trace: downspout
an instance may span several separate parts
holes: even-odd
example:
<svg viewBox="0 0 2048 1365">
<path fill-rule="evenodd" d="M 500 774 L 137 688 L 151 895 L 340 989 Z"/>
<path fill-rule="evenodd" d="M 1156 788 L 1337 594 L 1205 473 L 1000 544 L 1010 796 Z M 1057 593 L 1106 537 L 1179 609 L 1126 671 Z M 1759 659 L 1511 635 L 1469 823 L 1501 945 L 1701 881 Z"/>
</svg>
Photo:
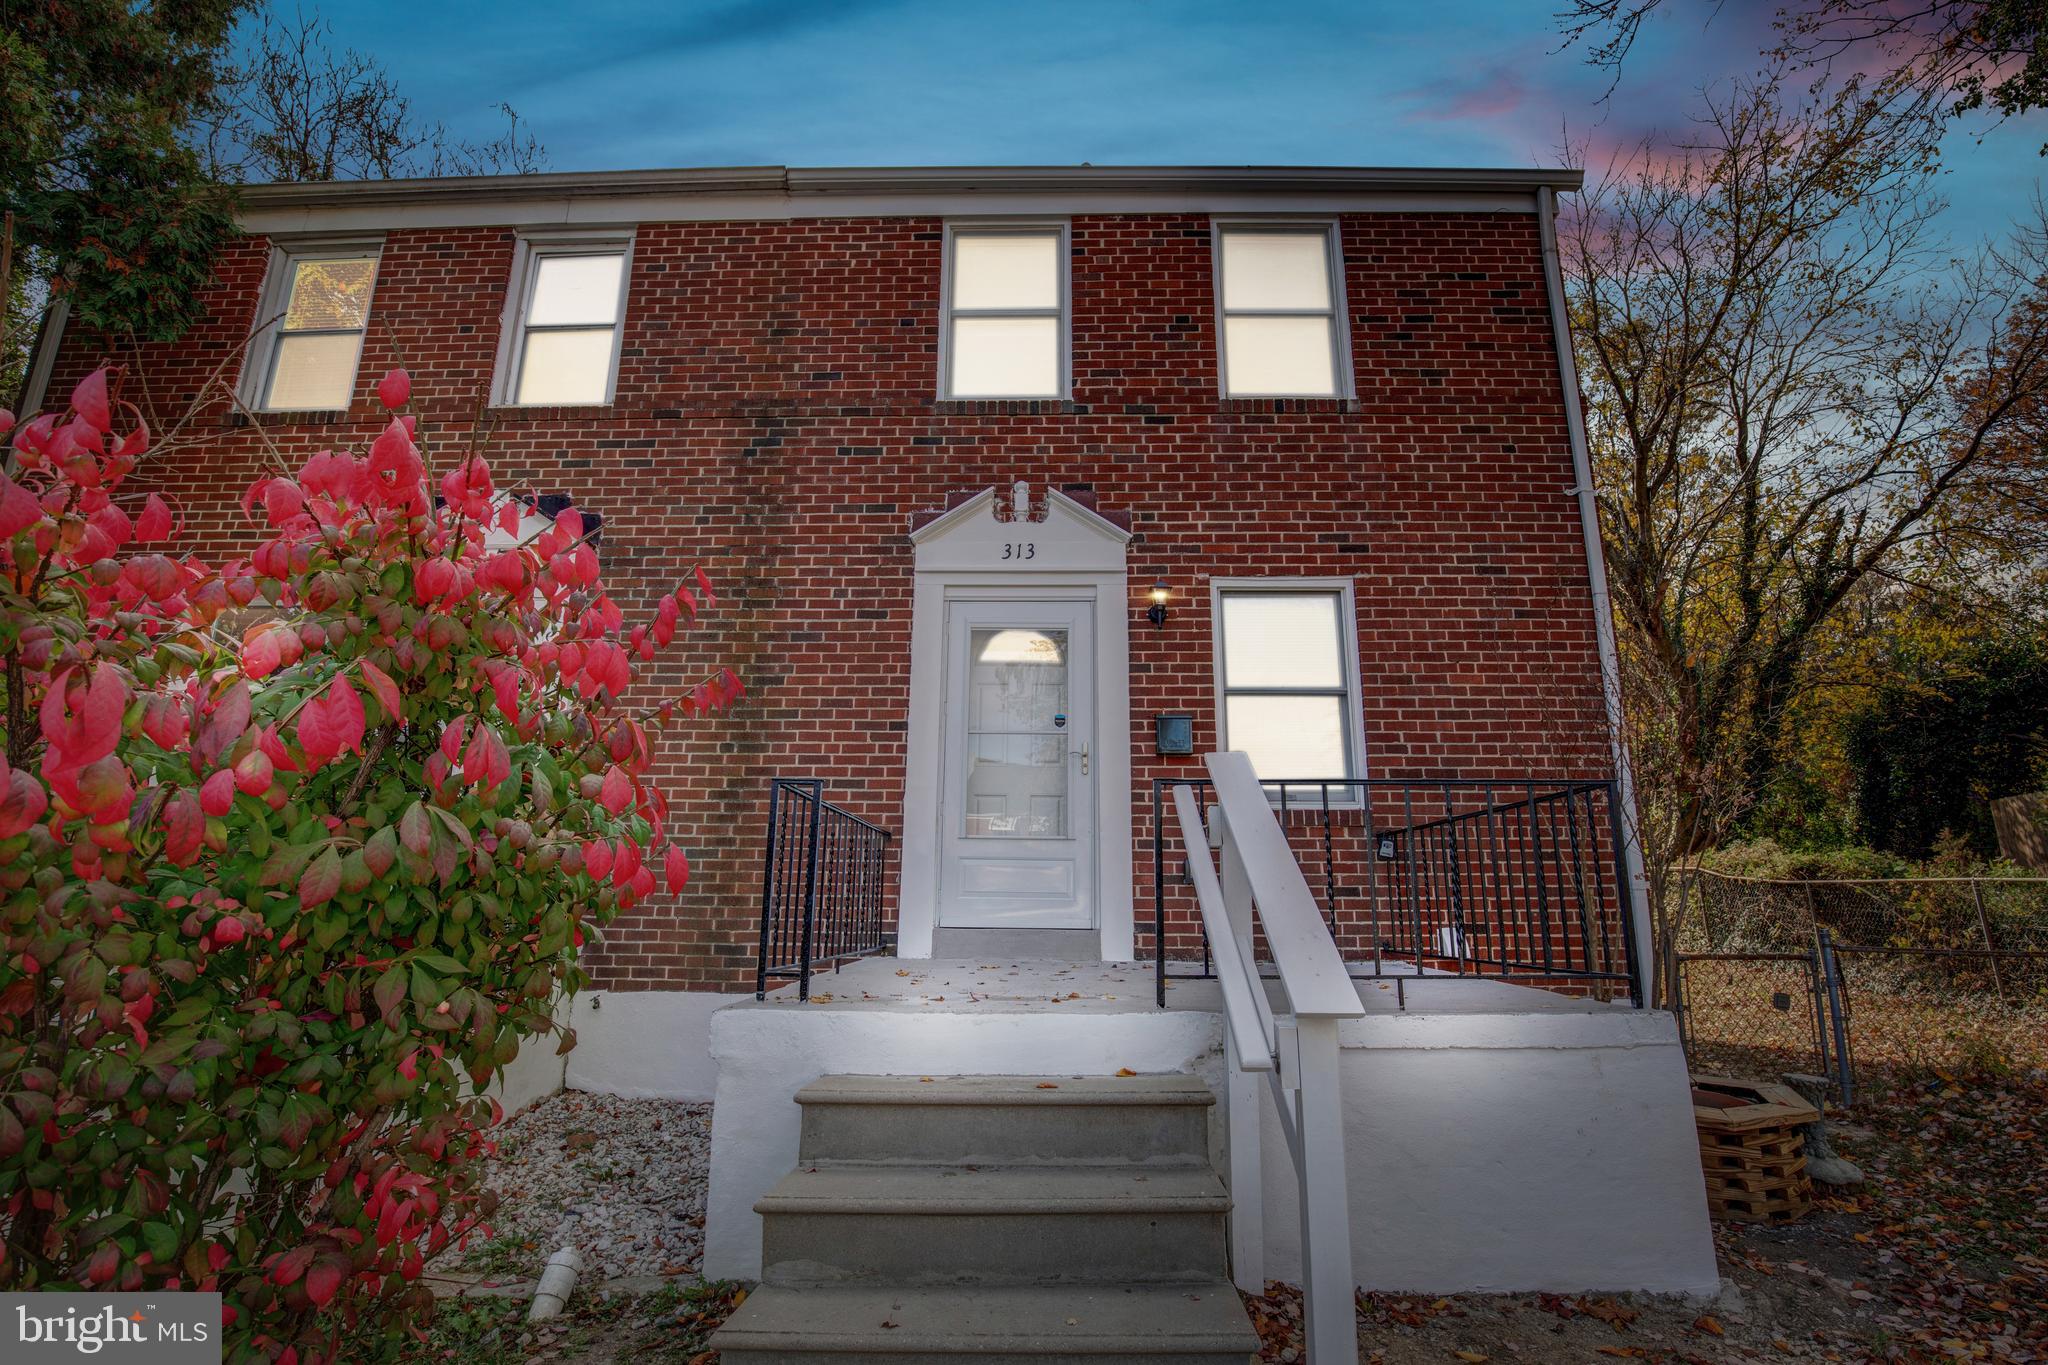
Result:
<svg viewBox="0 0 2048 1365">
<path fill-rule="evenodd" d="M 38 413 L 47 395 L 47 388 L 57 354 L 61 349 L 69 313 L 69 295 L 58 296 L 45 310 L 32 343 L 20 390 L 14 396 L 17 419 L 25 422 Z"/>
<path fill-rule="evenodd" d="M 1589 450 L 1574 359 L 1555 225 L 1555 191 L 1544 186 L 1536 191 L 1546 288 L 1576 484 L 1576 494 L 1589 579 L 1604 703 L 1608 722 L 1618 798 L 1622 811 L 1622 851 L 1631 889 L 1631 913 L 1637 950 L 1635 991 L 1639 1005 L 1646 1007 L 1652 1000 L 1656 947 L 1652 935 L 1647 878 L 1640 841 L 1640 822 L 1630 760 L 1624 736 L 1620 671 Z"/>
</svg>

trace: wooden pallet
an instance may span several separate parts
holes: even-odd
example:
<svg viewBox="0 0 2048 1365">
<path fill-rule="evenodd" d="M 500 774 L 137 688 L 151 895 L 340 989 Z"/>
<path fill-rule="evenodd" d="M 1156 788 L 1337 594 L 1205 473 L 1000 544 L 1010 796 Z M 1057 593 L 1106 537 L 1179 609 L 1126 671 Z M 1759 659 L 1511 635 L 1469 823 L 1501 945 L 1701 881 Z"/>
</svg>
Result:
<svg viewBox="0 0 2048 1365">
<path fill-rule="evenodd" d="M 1810 1198 L 1802 1196 L 1797 1199 L 1740 1195 L 1730 1195 L 1718 1200 L 1710 1200 L 1710 1215 L 1717 1220 L 1778 1225 L 1795 1222 L 1810 1210 Z"/>
<path fill-rule="evenodd" d="M 1803 1159 L 1792 1169 L 1773 1173 L 1709 1171 L 1704 1174 L 1710 1201 L 1723 1195 L 1749 1197 L 1786 1196 L 1788 1192 L 1806 1189 L 1808 1183 Z"/>
<path fill-rule="evenodd" d="M 1710 1155 L 1733 1162 L 1766 1162 L 1789 1159 L 1803 1152 L 1803 1137 L 1796 1128 L 1760 1129 L 1732 1132 L 1709 1126 L 1699 1126 L 1696 1119 L 1699 1144 L 1704 1158 Z"/>
<path fill-rule="evenodd" d="M 1802 1128 L 1820 1115 L 1788 1087 L 1737 1081 L 1725 1077 L 1697 1076 L 1693 1078 L 1696 1126 L 1711 1217 L 1722 1220 L 1774 1224 L 1793 1222 L 1811 1207 L 1811 1188 L 1806 1173 Z"/>
</svg>

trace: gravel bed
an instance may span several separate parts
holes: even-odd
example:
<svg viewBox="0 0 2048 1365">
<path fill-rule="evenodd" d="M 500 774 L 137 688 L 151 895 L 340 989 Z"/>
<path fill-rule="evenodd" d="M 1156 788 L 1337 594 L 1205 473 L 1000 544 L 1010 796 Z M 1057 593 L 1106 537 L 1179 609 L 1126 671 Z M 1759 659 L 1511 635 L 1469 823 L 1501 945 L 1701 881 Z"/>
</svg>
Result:
<svg viewBox="0 0 2048 1365">
<path fill-rule="evenodd" d="M 481 1271 L 504 1281 L 536 1276 L 548 1255 L 564 1244 L 574 1244 L 584 1257 L 583 1286 L 626 1276 L 695 1277 L 701 1267 L 711 1122 L 711 1105 L 566 1091 L 546 1098 L 509 1117 L 497 1132 L 499 1148 L 485 1179 L 502 1201 L 493 1222 L 495 1235 L 450 1258 L 449 1270 Z"/>
</svg>

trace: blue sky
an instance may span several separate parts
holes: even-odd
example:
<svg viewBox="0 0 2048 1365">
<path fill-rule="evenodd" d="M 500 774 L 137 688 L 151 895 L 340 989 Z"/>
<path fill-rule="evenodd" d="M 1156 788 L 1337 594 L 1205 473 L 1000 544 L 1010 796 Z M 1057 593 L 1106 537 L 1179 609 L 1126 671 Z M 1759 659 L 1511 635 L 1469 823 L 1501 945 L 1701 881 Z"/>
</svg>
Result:
<svg viewBox="0 0 2048 1365">
<path fill-rule="evenodd" d="M 1594 161 L 1650 132 L 1682 136 L 1698 88 L 1754 68 L 1775 6 L 1753 0 L 1667 0 L 1607 100 L 1609 78 L 1560 45 L 1550 0 L 957 0 L 669 0 L 665 3 L 402 4 L 372 0 L 325 8 L 340 42 L 378 54 L 422 113 L 477 138 L 496 133 L 495 101 L 511 100 L 544 141 L 552 170 L 758 164 L 814 165 L 1064 163 L 1508 165 L 1557 162 L 1565 133 L 1589 141 Z M 1945 191 L 1955 205 L 1947 224 L 1962 245 L 2027 215 L 2043 172 L 2048 119 L 2040 115 L 1992 129 L 1979 121 L 1951 135 Z"/>
</svg>

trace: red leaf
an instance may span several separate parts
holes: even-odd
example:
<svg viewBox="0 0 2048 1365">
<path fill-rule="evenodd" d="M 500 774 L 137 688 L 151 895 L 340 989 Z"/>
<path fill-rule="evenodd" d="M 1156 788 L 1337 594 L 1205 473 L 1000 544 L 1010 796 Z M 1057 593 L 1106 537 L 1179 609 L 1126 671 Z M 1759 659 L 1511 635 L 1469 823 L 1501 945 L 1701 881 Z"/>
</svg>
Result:
<svg viewBox="0 0 2048 1365">
<path fill-rule="evenodd" d="M 313 1258 L 314 1250 L 311 1246 L 302 1246 L 282 1256 L 271 1268 L 269 1278 L 278 1286 L 288 1286 L 298 1281 L 305 1273 Z"/>
<path fill-rule="evenodd" d="M 710 579 L 703 568 L 699 566 L 694 569 L 694 577 L 703 595 L 703 602 L 706 607 L 715 607 L 718 600 Z"/>
<path fill-rule="evenodd" d="M 132 519 L 116 505 L 109 503 L 89 515 L 89 524 L 101 532 L 116 550 L 133 539 L 134 531 Z"/>
<path fill-rule="evenodd" d="M 232 770 L 223 768 L 206 779 L 200 790 L 200 808 L 205 815 L 218 818 L 227 815 L 231 811 L 235 789 L 235 775 Z"/>
<path fill-rule="evenodd" d="M 366 716 L 360 698 L 344 676 L 336 674 L 322 694 L 302 706 L 296 735 L 311 767 L 318 767 L 345 751 L 361 752 Z"/>
<path fill-rule="evenodd" d="M 194 743 L 195 752 L 203 764 L 212 764 L 237 741 L 246 730 L 251 712 L 251 694 L 246 682 L 237 680 L 213 707 L 202 723 Z"/>
<path fill-rule="evenodd" d="M 614 860 L 614 852 L 611 845 L 603 841 L 591 841 L 584 844 L 582 849 L 584 868 L 588 875 L 595 881 L 601 882 L 606 880 L 611 872 Z"/>
<path fill-rule="evenodd" d="M 440 751 L 450 764 L 456 763 L 460 760 L 464 738 L 467 731 L 468 717 L 458 717 L 444 725 L 439 745 Z"/>
<path fill-rule="evenodd" d="M 148 498 L 143 512 L 135 523 L 135 537 L 139 542 L 149 543 L 170 538 L 174 530 L 174 520 L 167 505 L 159 495 L 152 493 Z"/>
<path fill-rule="evenodd" d="M 116 457 L 121 458 L 137 456 L 147 449 L 150 441 L 150 432 L 146 421 L 136 411 L 132 405 L 125 405 L 136 418 L 136 427 L 117 444 L 112 453 Z"/>
<path fill-rule="evenodd" d="M 260 680 L 273 672 L 280 666 L 282 658 L 282 637 L 287 633 L 280 629 L 271 628 L 260 631 L 246 641 L 241 655 L 242 669 L 248 678 Z"/>
<path fill-rule="evenodd" d="M 392 678 L 365 657 L 358 662 L 365 682 L 389 720 L 396 721 L 401 718 L 401 705 L 399 689 Z"/>
<path fill-rule="evenodd" d="M 414 443 L 403 419 L 394 418 L 372 444 L 365 472 L 368 493 L 373 500 L 388 506 L 400 506 L 410 503 L 420 491 L 420 481 L 424 471 Z"/>
<path fill-rule="evenodd" d="M 87 1261 L 84 1277 L 88 1283 L 95 1286 L 104 1284 L 113 1278 L 120 1266 L 120 1249 L 113 1241 L 102 1243 Z"/>
<path fill-rule="evenodd" d="M 671 843 L 663 857 L 668 888 L 671 893 L 680 893 L 687 883 L 689 876 L 689 863 L 684 850 Z"/>
<path fill-rule="evenodd" d="M 280 528 L 305 511 L 303 494 L 296 484 L 284 478 L 273 478 L 264 487 L 263 496 L 266 512 L 272 525 Z"/>
<path fill-rule="evenodd" d="M 199 799 L 189 788 L 179 792 L 166 803 L 164 814 L 165 834 L 164 855 L 175 866 L 188 866 L 197 856 L 202 843 L 204 818 Z"/>
<path fill-rule="evenodd" d="M 623 839 L 618 842 L 611 880 L 615 886 L 625 886 L 635 878 L 642 868 L 642 856 L 639 844 L 629 839 Z"/>
<path fill-rule="evenodd" d="M 252 750 L 235 765 L 233 771 L 236 786 L 244 793 L 253 796 L 261 796 L 271 787 L 274 776 L 274 766 L 271 760 L 259 750 Z"/>
<path fill-rule="evenodd" d="M 313 861 L 300 880 L 298 886 L 301 908 L 310 910 L 328 902 L 340 888 L 341 864 L 339 856 L 334 849 L 329 848 Z"/>
<path fill-rule="evenodd" d="M 72 689 L 70 672 L 49 687 L 38 714 L 44 737 L 61 758 L 58 767 L 75 768 L 112 753 L 119 739 L 127 697 L 127 687 L 111 664 L 100 663 L 89 686 Z"/>
<path fill-rule="evenodd" d="M 607 770 L 598 795 L 599 802 L 610 814 L 619 815 L 633 803 L 631 780 L 617 764 L 612 764 Z"/>
<path fill-rule="evenodd" d="M 48 807 L 48 798 L 43 786 L 32 774 L 21 770 L 12 770 L 0 786 L 0 839 L 12 838 L 39 822 Z"/>
<path fill-rule="evenodd" d="M 91 373 L 76 386 L 71 397 L 71 406 L 82 420 L 102 434 L 111 429 L 111 413 L 108 392 L 108 370 L 103 367 Z"/>
<path fill-rule="evenodd" d="M 429 559 L 420 565 L 415 575 L 415 599 L 422 604 L 440 600 L 445 597 L 456 588 L 458 575 L 454 565 L 447 560 L 438 556 Z"/>
<path fill-rule="evenodd" d="M 481 784 L 487 793 L 506 779 L 510 774 L 509 754 L 502 740 L 491 725 L 479 722 L 476 726 L 463 757 L 462 771 L 465 784 Z"/>
<path fill-rule="evenodd" d="M 410 394 L 410 376 L 404 368 L 393 368 L 380 380 L 376 390 L 380 403 L 388 409 L 395 409 L 403 406 L 408 402 Z"/>
<path fill-rule="evenodd" d="M 397 842 L 395 830 L 388 825 L 379 829 L 365 841 L 363 848 L 364 861 L 372 876 L 381 877 L 389 870 L 395 860 Z"/>
<path fill-rule="evenodd" d="M 10 538 L 42 520 L 44 511 L 34 496 L 5 475 L 0 475 L 0 539 Z"/>
<path fill-rule="evenodd" d="M 424 807 L 419 801 L 414 801 L 401 816 L 398 828 L 399 837 L 406 849 L 416 855 L 426 855 L 432 848 L 432 834 L 428 816 Z"/>
</svg>

